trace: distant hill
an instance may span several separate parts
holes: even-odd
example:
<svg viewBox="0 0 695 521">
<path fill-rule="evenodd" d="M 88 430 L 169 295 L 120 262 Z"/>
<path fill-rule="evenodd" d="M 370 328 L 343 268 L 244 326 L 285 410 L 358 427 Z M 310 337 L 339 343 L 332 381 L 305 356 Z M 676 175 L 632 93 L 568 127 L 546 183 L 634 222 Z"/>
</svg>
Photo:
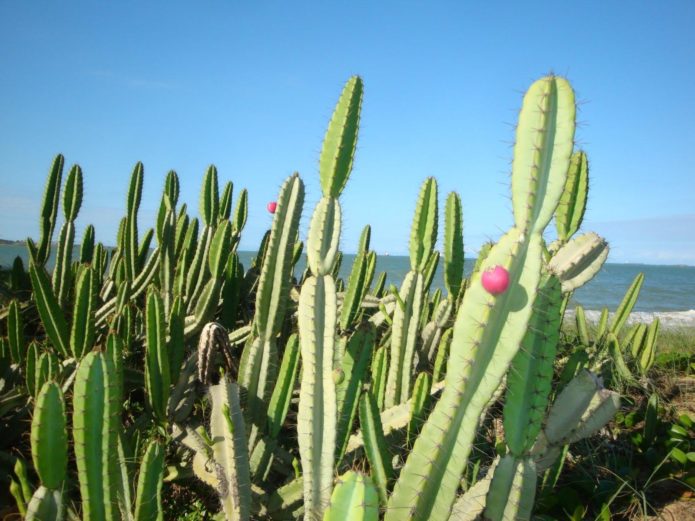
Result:
<svg viewBox="0 0 695 521">
<path fill-rule="evenodd" d="M 0 239 L 0 245 L 18 244 L 22 244 L 25 242 L 23 241 L 16 241 L 10 240 Z"/>
</svg>

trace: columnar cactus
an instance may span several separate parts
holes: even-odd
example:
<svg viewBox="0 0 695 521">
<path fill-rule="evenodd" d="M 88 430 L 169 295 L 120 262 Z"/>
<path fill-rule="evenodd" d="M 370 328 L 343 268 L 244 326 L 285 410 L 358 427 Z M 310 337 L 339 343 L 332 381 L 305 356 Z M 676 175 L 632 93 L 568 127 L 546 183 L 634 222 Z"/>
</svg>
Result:
<svg viewBox="0 0 695 521">
<path fill-rule="evenodd" d="M 437 235 L 437 184 L 435 178 L 428 178 L 422 185 L 411 230 L 410 247 L 410 257 L 411 269 L 405 277 L 399 295 L 399 304 L 395 308 L 393 319 L 393 333 L 391 339 L 390 360 L 385 399 L 385 407 L 391 407 L 407 401 L 410 396 L 415 350 L 418 337 L 420 315 L 422 311 L 424 290 L 426 283 L 426 272 L 430 259 L 432 258 Z"/>
<path fill-rule="evenodd" d="M 573 145 L 575 112 L 574 95 L 567 80 L 551 76 L 535 82 L 525 96 L 519 118 L 512 171 L 512 196 L 515 225 L 489 252 L 479 273 L 473 275 L 457 315 L 443 394 L 422 430 L 396 484 L 388 505 L 386 520 L 415 519 L 448 519 L 464 467 L 469 455 L 479 418 L 508 369 L 526 330 L 540 282 L 543 231 L 553 214 L 563 189 Z M 481 272 L 496 266 L 502 266 L 510 275 L 510 284 L 506 292 L 494 297 L 481 285 Z"/>
<path fill-rule="evenodd" d="M 307 260 L 311 275 L 303 284 L 299 298 L 298 321 L 303 371 L 301 380 L 299 410 L 297 420 L 298 440 L 303 472 L 305 511 L 310 517 L 320 517 L 328 505 L 331 497 L 336 447 L 337 409 L 334 369 L 337 310 L 337 295 L 332 271 L 338 252 L 341 224 L 341 208 L 338 200 L 351 172 L 358 131 L 363 86 L 360 77 L 352 77 L 344 87 L 325 136 L 320 161 L 320 177 L 323 196 L 316 207 L 311 221 L 307 243 Z"/>
</svg>

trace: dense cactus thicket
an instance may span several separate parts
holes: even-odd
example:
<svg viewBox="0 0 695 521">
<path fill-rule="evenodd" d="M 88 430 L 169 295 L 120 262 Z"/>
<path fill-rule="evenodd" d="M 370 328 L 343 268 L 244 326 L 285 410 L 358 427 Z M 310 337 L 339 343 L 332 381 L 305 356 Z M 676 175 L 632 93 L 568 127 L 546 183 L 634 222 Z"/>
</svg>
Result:
<svg viewBox="0 0 695 521">
<path fill-rule="evenodd" d="M 578 236 L 589 188 L 587 155 L 574 149 L 575 100 L 567 80 L 551 75 L 535 82 L 524 97 L 516 130 L 511 189 L 514 224 L 496 243 L 483 247 L 471 276 L 464 277 L 463 209 L 459 194 L 446 196 L 441 254 L 435 250 L 439 230 L 438 186 L 434 177 L 424 180 L 415 209 L 410 240 L 410 268 L 400 288 L 385 288 L 385 274 L 375 279 L 377 256 L 370 248 L 370 227 L 364 229 L 348 279 L 340 280 L 341 194 L 348 187 L 358 136 L 364 85 L 358 76 L 347 81 L 328 126 L 318 165 L 322 195 L 313 212 L 305 241 L 298 235 L 304 206 L 304 182 L 296 173 L 281 186 L 271 226 L 250 266 L 243 266 L 236 251 L 247 219 L 247 192 L 242 189 L 233 205 L 233 183 L 221 185 L 214 165 L 204 175 L 197 218 L 179 200 L 179 179 L 174 171 L 167 175 L 156 222 L 144 231 L 138 220 L 144 172 L 139 162 L 133 171 L 114 249 L 97 242 L 94 227 L 88 226 L 80 242 L 74 238 L 82 197 L 83 171 L 72 166 L 63 184 L 64 160 L 58 155 L 50 169 L 40 217 L 40 241 L 27 240 L 29 266 L 17 260 L 3 285 L 0 402 L 3 431 L 0 463 L 10 478 L 6 485 L 26 519 L 153 520 L 164 518 L 164 492 L 170 487 L 208 487 L 220 519 L 401 520 L 530 519 L 537 487 L 561 467 L 568 445 L 599 430 L 619 407 L 619 395 L 604 388 L 589 360 L 556 361 L 559 331 L 570 294 L 597 274 L 608 254 L 607 243 L 593 232 Z M 651 364 L 655 329 L 635 330 L 631 348 L 644 370 Z M 625 309 L 597 345 L 610 347 Z M 554 217 L 558 240 L 546 245 L 544 231 Z M 59 207 L 65 218 L 56 245 L 52 243 Z M 441 261 L 445 292 L 431 287 Z M 57 248 L 53 271 L 45 269 L 53 248 Z M 493 422 L 494 440 L 479 445 Z M 305 251 L 307 268 L 300 274 L 296 265 Z M 580 334 L 588 335 L 579 309 Z M 80 243 L 79 258 L 72 257 L 74 243 Z M 486 280 L 498 276 L 493 289 Z"/>
</svg>

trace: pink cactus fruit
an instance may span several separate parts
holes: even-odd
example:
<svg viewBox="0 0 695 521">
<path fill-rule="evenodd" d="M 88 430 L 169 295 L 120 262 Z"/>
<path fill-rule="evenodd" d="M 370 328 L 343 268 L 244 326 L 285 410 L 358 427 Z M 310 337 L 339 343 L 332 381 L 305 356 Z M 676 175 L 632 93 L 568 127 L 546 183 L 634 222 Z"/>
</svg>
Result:
<svg viewBox="0 0 695 521">
<path fill-rule="evenodd" d="M 483 272 L 482 277 L 482 284 L 486 291 L 493 295 L 498 295 L 504 293 L 508 288 L 510 280 L 508 271 L 503 266 L 495 266 Z"/>
<path fill-rule="evenodd" d="M 267 204 L 267 209 L 269 213 L 274 214 L 276 210 L 277 207 L 277 203 L 274 201 L 272 201 Z"/>
</svg>

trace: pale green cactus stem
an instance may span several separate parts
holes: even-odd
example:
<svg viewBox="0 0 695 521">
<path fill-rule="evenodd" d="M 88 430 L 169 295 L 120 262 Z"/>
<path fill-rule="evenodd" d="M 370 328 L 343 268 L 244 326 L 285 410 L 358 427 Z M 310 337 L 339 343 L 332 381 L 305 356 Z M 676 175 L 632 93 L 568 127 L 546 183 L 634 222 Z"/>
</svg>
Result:
<svg viewBox="0 0 695 521">
<path fill-rule="evenodd" d="M 28 241 L 30 257 L 37 265 L 43 267 L 49 259 L 50 255 L 53 233 L 55 226 L 59 203 L 61 181 L 64 164 L 64 159 L 62 155 L 58 154 L 54 159 L 48 177 L 42 203 L 40 223 L 40 239 L 37 247 L 32 248 L 33 242 Z"/>
<path fill-rule="evenodd" d="M 349 471 L 337 478 L 337 484 L 332 494 L 330 504 L 323 517 L 323 521 L 378 521 L 379 515 L 379 506 L 376 488 L 369 476 L 353 471 Z"/>
<path fill-rule="evenodd" d="M 245 426 L 239 400 L 239 391 L 238 386 L 230 381 L 226 374 L 221 380 L 219 384 L 210 388 L 210 394 L 212 402 L 212 411 L 210 419 L 210 428 L 212 443 L 212 450 L 215 462 L 220 465 L 222 472 L 218 478 L 217 491 L 220 497 L 224 514 L 226 519 L 236 521 L 245 521 L 250 519 L 251 499 L 251 488 L 248 451 Z"/>
<path fill-rule="evenodd" d="M 604 389 L 600 379 L 591 372 L 583 370 L 569 382 L 558 396 L 549 411 L 545 426 L 539 435 L 531 451 L 539 472 L 543 471 L 553 464 L 564 446 L 591 435 L 612 419 L 620 406 L 620 397 L 617 393 Z"/>
<path fill-rule="evenodd" d="M 146 316 L 146 346 L 145 369 L 145 380 L 149 407 L 156 419 L 163 423 L 166 419 L 167 404 L 170 392 L 170 381 L 171 375 L 169 365 L 169 356 L 166 343 L 166 326 L 163 301 L 160 295 L 155 291 L 151 291 L 147 297 Z"/>
<path fill-rule="evenodd" d="M 535 82 L 525 96 L 519 118 L 512 170 L 512 197 L 515 225 L 490 251 L 480 267 L 481 271 L 473 275 L 458 312 L 446 375 L 446 385 L 441 398 L 425 424 L 395 486 L 388 505 L 386 520 L 415 519 L 444 520 L 448 518 L 471 447 L 480 417 L 504 377 L 525 333 L 540 279 L 543 230 L 552 216 L 562 192 L 573 146 L 575 110 L 573 91 L 566 80 L 551 75 Z M 502 266 L 509 272 L 510 284 L 506 292 L 495 297 L 489 293 L 481 285 L 481 273 L 492 266 Z"/>
<path fill-rule="evenodd" d="M 65 185 L 63 197 L 63 209 L 65 222 L 61 229 L 52 280 L 53 289 L 59 303 L 63 308 L 67 305 L 68 297 L 72 287 L 72 253 L 74 244 L 75 228 L 74 220 L 77 216 L 82 202 L 83 188 L 82 171 L 78 165 L 74 165 L 69 172 Z"/>
<path fill-rule="evenodd" d="M 78 361 L 92 348 L 95 336 L 95 315 L 98 283 L 94 269 L 90 267 L 82 267 L 79 272 L 75 295 L 72 323 L 70 338 L 70 346 L 73 357 Z"/>
<path fill-rule="evenodd" d="M 161 443 L 157 441 L 152 441 L 148 446 L 140 466 L 139 477 L 138 481 L 134 517 L 135 521 L 163 520 L 162 495 L 165 450 Z"/>
<path fill-rule="evenodd" d="M 83 519 L 87 521 L 98 520 L 120 520 L 117 504 L 118 465 L 116 460 L 117 454 L 114 450 L 118 443 L 121 406 L 117 399 L 112 361 L 103 353 L 92 351 L 83 358 L 79 365 L 74 385 L 73 406 L 73 425 L 74 447 L 82 501 Z"/>
<path fill-rule="evenodd" d="M 51 286 L 50 281 L 43 267 L 35 265 L 32 261 L 29 270 L 33 291 L 38 312 L 45 329 L 49 340 L 60 355 L 64 358 L 70 358 L 69 339 L 69 331 L 67 322 L 63 312 Z"/>
<path fill-rule="evenodd" d="M 193 311 L 210 275 L 206 268 L 206 262 L 208 258 L 211 240 L 219 219 L 219 197 L 217 168 L 211 164 L 205 173 L 200 196 L 200 208 L 201 220 L 205 226 L 202 235 L 195 251 L 192 263 L 186 277 L 186 290 L 187 308 L 189 312 Z"/>
<path fill-rule="evenodd" d="M 91 264 L 94 258 L 95 240 L 95 230 L 94 226 L 90 224 L 85 228 L 80 246 L 80 263 L 85 264 Z"/>
<path fill-rule="evenodd" d="M 140 271 L 137 215 L 141 201 L 144 172 L 144 167 L 140 161 L 135 166 L 131 175 L 127 201 L 127 213 L 124 226 L 123 235 L 123 247 L 125 274 L 127 280 L 133 281 Z"/>
<path fill-rule="evenodd" d="M 20 310 L 20 306 L 17 300 L 12 300 L 9 305 L 7 319 L 7 327 L 10 356 L 13 363 L 23 365 L 26 355 L 26 346 L 24 334 L 24 325 Z"/>
<path fill-rule="evenodd" d="M 399 296 L 402 305 L 395 307 L 390 348 L 390 361 L 385 398 L 385 407 L 391 407 L 406 401 L 410 398 L 415 348 L 418 339 L 419 323 L 422 310 L 426 281 L 425 271 L 433 254 L 433 250 L 437 235 L 437 184 L 435 178 L 427 178 L 421 188 L 411 229 L 410 248 L 410 261 L 411 267 L 402 284 Z"/>
<path fill-rule="evenodd" d="M 27 507 L 26 519 L 41 521 L 57 521 L 63 518 L 64 512 L 62 493 L 67 471 L 68 455 L 68 447 L 65 406 L 63 395 L 59 385 L 54 382 L 48 382 L 41 389 L 36 400 L 32 422 L 31 435 L 32 454 L 34 466 L 41 481 L 41 486 L 36 490 Z"/>
<path fill-rule="evenodd" d="M 219 213 L 218 220 L 229 220 L 231 216 L 232 205 L 233 187 L 233 183 L 229 180 L 225 185 L 221 196 L 219 200 Z"/>
<path fill-rule="evenodd" d="M 608 331 L 618 336 L 634 307 L 644 281 L 644 273 L 639 273 L 633 281 L 616 311 Z"/>
<path fill-rule="evenodd" d="M 303 473 L 304 507 L 306 515 L 320 518 L 330 501 L 333 484 L 333 472 L 336 454 L 336 436 L 338 412 L 334 371 L 337 310 L 337 297 L 333 271 L 337 259 L 341 225 L 341 211 L 338 198 L 349 178 L 356 146 L 363 89 L 362 80 L 353 76 L 346 84 L 336 106 L 324 139 L 320 160 L 320 178 L 323 196 L 317 205 L 311 220 L 307 242 L 307 263 L 312 275 L 305 280 L 300 293 L 298 309 L 298 323 L 302 363 L 303 367 L 297 420 L 298 440 Z"/>
<path fill-rule="evenodd" d="M 445 285 L 452 303 L 456 301 L 461 290 L 463 281 L 464 258 L 462 213 L 460 196 L 455 192 L 451 192 L 447 197 L 445 209 L 444 248 L 444 275 Z"/>
<path fill-rule="evenodd" d="M 362 395 L 359 404 L 359 415 L 364 447 L 376 485 L 381 505 L 385 506 L 388 499 L 388 491 L 394 472 L 389 451 L 386 442 L 381 418 L 373 396 L 369 391 Z"/>
<path fill-rule="evenodd" d="M 376 331 L 373 325 L 367 323 L 359 327 L 346 341 L 347 346 L 343 355 L 339 369 L 334 370 L 341 372 L 340 379 L 336 387 L 336 393 L 338 417 L 336 440 L 336 462 L 340 462 L 347 447 L 357 409 L 359 397 L 367 375 L 376 339 Z"/>
<path fill-rule="evenodd" d="M 562 283 L 562 291 L 566 293 L 575 290 L 590 281 L 600 270 L 608 257 L 609 250 L 607 242 L 595 233 L 591 232 L 575 238 L 565 244 L 553 255 L 548 264 L 549 270 L 557 276 Z"/>
<path fill-rule="evenodd" d="M 483 516 L 491 521 L 504 521 L 511 520 L 526 521 L 530 520 L 534 501 L 537 477 L 537 472 L 534 461 L 530 458 L 519 459 L 509 454 L 502 458 L 495 470 L 487 497 L 487 505 Z"/>
<path fill-rule="evenodd" d="M 504 419 L 505 441 L 514 457 L 521 458 L 531 449 L 541 428 L 547 407 L 551 388 L 555 355 L 558 342 L 562 317 L 560 310 L 562 299 L 560 283 L 555 276 L 544 275 L 533 308 L 533 312 L 519 349 L 512 362 L 508 376 L 504 410 Z"/>
<path fill-rule="evenodd" d="M 277 372 L 278 358 L 276 339 L 281 329 L 287 306 L 290 284 L 294 239 L 297 235 L 304 197 L 304 185 L 298 174 L 294 174 L 283 183 L 277 201 L 277 206 L 267 244 L 256 296 L 256 312 L 253 324 L 254 338 L 247 343 L 242 355 L 239 372 L 239 384 L 246 391 L 245 400 L 245 409 L 254 423 L 250 427 L 250 445 L 253 447 L 257 429 L 265 426 L 267 409 L 266 403 L 270 396 Z"/>
</svg>

